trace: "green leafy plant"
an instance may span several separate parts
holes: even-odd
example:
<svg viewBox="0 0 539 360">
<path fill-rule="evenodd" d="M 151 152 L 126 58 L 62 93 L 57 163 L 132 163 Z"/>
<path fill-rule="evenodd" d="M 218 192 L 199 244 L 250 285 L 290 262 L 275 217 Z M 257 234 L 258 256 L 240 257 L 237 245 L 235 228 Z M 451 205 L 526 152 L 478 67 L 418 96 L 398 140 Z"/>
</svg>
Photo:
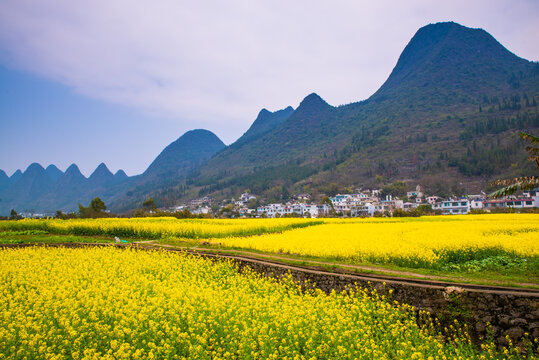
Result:
<svg viewBox="0 0 539 360">
<path fill-rule="evenodd" d="M 502 188 L 490 194 L 489 197 L 498 198 L 508 195 L 513 194 L 518 190 L 533 190 L 534 188 L 539 186 L 539 176 L 527 176 L 523 177 L 519 177 L 505 180 L 498 180 L 492 184 L 498 186 L 502 186 Z M 520 137 L 524 140 L 529 141 L 530 145 L 525 148 L 530 154 L 529 160 L 535 163 L 537 169 L 539 170 L 539 138 L 527 133 L 521 132 Z"/>
</svg>

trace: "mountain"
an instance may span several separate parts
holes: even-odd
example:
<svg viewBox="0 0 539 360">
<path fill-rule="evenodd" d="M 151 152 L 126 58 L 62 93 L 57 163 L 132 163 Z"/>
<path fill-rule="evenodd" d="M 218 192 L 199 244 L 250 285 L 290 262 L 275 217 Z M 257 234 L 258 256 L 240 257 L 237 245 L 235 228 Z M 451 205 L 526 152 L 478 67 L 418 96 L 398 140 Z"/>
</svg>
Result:
<svg viewBox="0 0 539 360">
<path fill-rule="evenodd" d="M 58 180 L 56 184 L 56 188 L 62 191 L 76 190 L 76 189 L 84 184 L 87 179 L 80 171 L 76 164 L 71 164 L 66 170 L 64 174 Z"/>
<path fill-rule="evenodd" d="M 144 177 L 153 177 L 166 175 L 173 176 L 184 176 L 202 162 L 206 160 L 216 153 L 224 148 L 225 144 L 214 134 L 208 130 L 198 129 L 189 131 L 175 141 L 166 147 L 157 157 L 143 174 Z"/>
<path fill-rule="evenodd" d="M 9 190 L 12 195 L 19 194 L 23 197 L 25 195 L 30 198 L 34 198 L 46 192 L 52 187 L 53 183 L 42 166 L 37 163 L 32 163 L 25 171 L 20 178 Z"/>
<path fill-rule="evenodd" d="M 2 170 L 0 170 L 0 191 L 1 191 L 9 185 L 9 178 L 6 173 Z"/>
<path fill-rule="evenodd" d="M 15 173 L 9 181 L 9 185 L 0 195 L 0 213 L 9 213 L 10 208 L 15 208 L 21 211 L 32 209 L 38 209 L 42 211 L 53 212 L 57 210 L 70 211 L 76 211 L 79 203 L 87 204 L 95 197 L 100 197 L 115 209 L 129 209 L 136 206 L 156 191 L 164 187 L 176 184 L 210 157 L 225 147 L 221 140 L 210 131 L 200 129 L 189 131 L 165 148 L 142 175 L 129 178 L 122 169 L 113 175 L 104 163 L 100 164 L 88 178 L 84 177 L 76 164 L 71 164 L 63 174 L 52 164 L 45 170 L 38 164 L 32 164 L 26 172 L 21 176 Z M 40 181 L 46 185 L 32 190 L 29 178 L 33 173 L 38 173 Z"/>
<path fill-rule="evenodd" d="M 531 66 L 529 61 L 518 57 L 509 51 L 494 38 L 483 29 L 473 29 L 465 27 L 453 22 L 431 24 L 419 29 L 401 54 L 395 67 L 387 80 L 371 99 L 376 100 L 391 96 L 397 96 L 401 90 L 414 90 L 413 95 L 432 95 L 441 93 L 446 94 L 457 91 L 478 96 L 490 95 L 517 88 L 521 78 L 538 69 Z"/>
<path fill-rule="evenodd" d="M 90 176 L 88 179 L 88 183 L 90 187 L 101 186 L 111 182 L 114 180 L 114 176 L 107 167 L 104 163 L 100 163 L 99 165 Z"/>
<path fill-rule="evenodd" d="M 520 131 L 539 133 L 539 64 L 521 58 L 512 53 L 482 29 L 473 29 L 451 22 L 426 25 L 418 30 L 400 55 L 392 72 L 380 88 L 369 99 L 341 106 L 332 106 L 315 93 L 306 96 L 295 110 L 291 106 L 275 112 L 262 109 L 249 129 L 234 143 L 227 147 L 212 133 L 206 130 L 193 130 L 186 133 L 163 150 L 143 174 L 127 178 L 122 171 L 112 177 L 123 179 L 93 187 L 73 164 L 47 192 L 30 202 L 19 202 L 26 207 L 53 209 L 75 208 L 78 202 L 85 204 L 94 196 L 100 196 L 113 211 L 125 211 L 138 207 L 151 195 L 159 206 L 175 205 L 189 199 L 209 194 L 219 200 L 236 196 L 247 188 L 265 201 L 284 201 L 290 193 L 309 192 L 316 198 L 360 187 L 388 188 L 394 181 L 406 181 L 411 189 L 418 183 L 428 192 L 443 196 L 474 193 L 487 188 L 493 179 L 536 174 L 518 135 Z M 5 197 L 22 178 L 20 171 L 9 179 L 10 186 L 0 193 L 2 210 Z M 91 175 L 93 179 L 110 179 L 110 172 L 103 164 Z M 49 185 L 44 181 L 35 189 L 44 189 Z M 41 175 L 41 170 L 34 166 L 33 172 Z"/>
<path fill-rule="evenodd" d="M 288 160 L 304 154 L 306 150 L 314 144 L 321 146 L 332 141 L 328 129 L 332 127 L 330 123 L 336 109 L 323 100 L 319 95 L 312 93 L 305 98 L 300 104 L 282 123 L 265 133 L 242 140 L 243 137 L 223 151 L 212 158 L 202 166 L 201 171 L 204 177 L 213 176 L 222 177 L 229 173 L 239 176 L 252 171 L 254 167 L 266 167 L 270 165 L 280 164 Z"/>
<path fill-rule="evenodd" d="M 45 170 L 50 179 L 54 182 L 58 181 L 58 180 L 64 173 L 55 166 L 56 165 L 50 164 Z"/>
<path fill-rule="evenodd" d="M 21 203 L 25 204 L 37 198 L 51 189 L 54 184 L 47 174 L 44 168 L 39 163 L 32 163 L 18 179 L 2 192 L 1 196 L 2 200 L 2 207 L 6 212 L 6 208 L 12 208 Z"/>
<path fill-rule="evenodd" d="M 19 180 L 22 176 L 22 171 L 19 169 L 18 169 L 11 175 L 10 180 L 10 184 L 13 184 Z"/>
<path fill-rule="evenodd" d="M 215 154 L 225 148 L 225 144 L 213 133 L 207 130 L 198 129 L 187 132 L 170 144 L 160 153 L 143 174 L 133 177 L 110 189 L 104 195 L 104 199 L 110 203 L 112 209 L 123 211 L 129 210 L 141 205 L 143 201 L 153 196 L 158 206 L 174 205 L 176 200 L 172 203 L 163 200 L 162 189 L 170 196 L 174 194 L 175 200 L 183 190 L 170 190 L 186 179 L 191 173 L 196 172 L 199 167 Z"/>
<path fill-rule="evenodd" d="M 379 90 L 367 100 L 333 108 L 315 93 L 307 96 L 293 113 L 277 127 L 239 146 L 232 145 L 209 160 L 189 182 L 196 194 L 236 194 L 246 188 L 263 195 L 276 189 L 292 188 L 294 192 L 310 188 L 315 193 L 327 193 L 329 185 L 342 190 L 348 186 L 379 186 L 399 180 L 424 184 L 428 190 L 447 194 L 480 191 L 494 178 L 528 174 L 534 169 L 526 160 L 526 154 L 517 134 L 521 130 L 536 132 L 539 127 L 539 65 L 514 55 L 482 29 L 472 29 L 451 22 L 428 25 L 418 30 L 404 50 L 391 74 Z"/>
<path fill-rule="evenodd" d="M 114 175 L 114 181 L 117 182 L 121 182 L 127 179 L 128 179 L 128 175 L 123 171 L 125 170 L 119 169 Z"/>
<path fill-rule="evenodd" d="M 235 142 L 235 147 L 246 142 L 251 139 L 258 137 L 277 127 L 289 118 L 294 111 L 294 110 L 290 105 L 287 108 L 273 112 L 271 112 L 264 108 L 259 113 L 257 117 L 253 123 L 247 131 Z"/>
</svg>

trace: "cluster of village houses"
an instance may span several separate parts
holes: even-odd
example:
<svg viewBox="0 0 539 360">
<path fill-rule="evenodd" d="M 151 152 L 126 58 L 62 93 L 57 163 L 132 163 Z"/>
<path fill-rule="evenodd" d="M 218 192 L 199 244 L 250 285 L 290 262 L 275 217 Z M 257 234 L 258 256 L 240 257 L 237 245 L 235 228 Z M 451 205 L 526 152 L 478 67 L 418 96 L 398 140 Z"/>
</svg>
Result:
<svg viewBox="0 0 539 360">
<path fill-rule="evenodd" d="M 339 194 L 329 198 L 330 201 L 323 204 L 316 204 L 311 202 L 310 195 L 306 194 L 295 196 L 293 201 L 285 203 L 273 203 L 261 206 L 255 209 L 246 207 L 250 200 L 257 200 L 254 195 L 247 193 L 242 194 L 238 200 L 232 199 L 233 208 L 241 217 L 278 217 L 287 216 L 316 217 L 329 216 L 333 214 L 343 214 L 351 217 L 372 216 L 376 214 L 391 215 L 396 209 L 411 210 L 421 205 L 427 205 L 445 215 L 458 214 L 466 214 L 473 210 L 481 210 L 490 211 L 494 209 L 505 208 L 523 209 L 532 208 L 539 208 L 539 189 L 525 192 L 518 196 L 509 196 L 502 199 L 488 199 L 484 193 L 477 195 L 468 195 L 464 197 L 443 199 L 437 196 L 426 196 L 418 185 L 414 191 L 409 191 L 406 197 L 409 201 L 404 201 L 390 195 L 381 198 L 381 190 L 364 190 L 351 194 Z M 187 205 L 180 208 L 189 208 L 196 214 L 208 214 L 212 212 L 209 205 L 213 202 L 209 196 L 199 199 L 193 200 Z"/>
</svg>

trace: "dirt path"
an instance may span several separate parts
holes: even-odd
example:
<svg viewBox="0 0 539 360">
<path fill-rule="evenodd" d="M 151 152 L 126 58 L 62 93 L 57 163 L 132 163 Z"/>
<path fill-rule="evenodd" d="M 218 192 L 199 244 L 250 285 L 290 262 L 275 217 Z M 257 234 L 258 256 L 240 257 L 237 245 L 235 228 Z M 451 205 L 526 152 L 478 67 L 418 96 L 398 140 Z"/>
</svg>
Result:
<svg viewBox="0 0 539 360">
<path fill-rule="evenodd" d="M 313 273 L 374 282 L 383 282 L 413 286 L 443 289 L 458 287 L 467 291 L 489 293 L 496 294 L 539 297 L 539 289 L 511 287 L 492 285 L 480 285 L 460 282 L 454 278 L 455 282 L 447 282 L 448 278 L 433 279 L 427 278 L 422 274 L 418 274 L 411 272 L 400 272 L 386 269 L 387 275 L 383 275 L 370 273 L 352 272 L 345 269 L 334 268 L 330 270 L 316 266 L 303 265 L 306 261 L 279 256 L 275 260 L 271 254 L 261 254 L 245 251 L 243 255 L 234 250 L 226 250 L 216 251 L 212 249 L 193 247 L 194 248 L 159 244 L 152 241 L 141 241 L 133 243 L 124 244 L 114 243 L 35 243 L 13 244 L 0 244 L 0 248 L 16 248 L 37 246 L 56 247 L 66 247 L 77 248 L 90 246 L 95 247 L 103 247 L 112 246 L 122 249 L 134 247 L 146 250 L 161 250 L 190 253 L 213 258 L 222 258 L 270 265 L 289 270 L 297 270 L 309 273 Z M 335 263 L 315 262 L 321 265 L 333 267 Z M 295 262 L 302 263 L 298 265 L 282 262 L 286 259 Z M 407 274 L 420 275 L 424 278 L 415 278 Z M 347 266 L 363 269 L 359 266 L 341 264 Z M 379 272 L 380 268 L 371 267 Z M 537 284 L 528 284 L 532 286 L 537 286 Z"/>
</svg>

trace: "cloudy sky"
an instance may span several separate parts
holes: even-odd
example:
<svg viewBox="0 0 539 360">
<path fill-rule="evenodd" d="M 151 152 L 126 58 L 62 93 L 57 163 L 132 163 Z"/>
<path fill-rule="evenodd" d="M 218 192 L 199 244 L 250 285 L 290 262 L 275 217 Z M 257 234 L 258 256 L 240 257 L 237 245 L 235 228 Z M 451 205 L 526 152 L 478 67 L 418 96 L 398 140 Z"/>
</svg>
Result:
<svg viewBox="0 0 539 360">
<path fill-rule="evenodd" d="M 419 28 L 427 24 L 442 21 L 455 21 L 466 26 L 483 28 L 518 56 L 535 61 L 539 60 L 539 2 L 535 0 L 434 1 L 326 1 L 306 0 L 152 1 L 98 0 L 87 2 L 64 0 L 2 0 L 0 19 L 0 167 L 10 175 L 18 168 L 24 169 L 34 161 L 45 166 L 53 162 L 63 171 L 74 161 L 86 176 L 102 161 L 113 171 L 122 168 L 130 175 L 141 173 L 165 146 L 189 129 L 204 128 L 211 130 L 228 145 L 245 132 L 261 108 L 276 110 L 291 105 L 295 108 L 308 93 L 316 92 L 333 106 L 366 99 L 386 80 L 404 47 Z"/>
</svg>

